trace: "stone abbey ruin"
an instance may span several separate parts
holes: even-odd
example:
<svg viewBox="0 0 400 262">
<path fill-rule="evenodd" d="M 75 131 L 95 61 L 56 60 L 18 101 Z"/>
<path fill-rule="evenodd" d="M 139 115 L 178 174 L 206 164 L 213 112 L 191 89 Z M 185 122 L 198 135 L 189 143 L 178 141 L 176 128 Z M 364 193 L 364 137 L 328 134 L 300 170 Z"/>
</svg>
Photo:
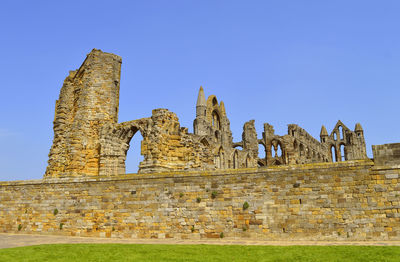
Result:
<svg viewBox="0 0 400 262">
<path fill-rule="evenodd" d="M 177 115 L 165 109 L 154 109 L 151 116 L 118 124 L 119 88 L 122 61 L 119 56 L 93 49 L 77 71 L 71 71 L 65 80 L 56 103 L 54 123 L 54 139 L 49 155 L 48 165 L 43 179 L 37 180 L 0 182 L 0 232 L 110 237 L 199 239 L 219 237 L 276 240 L 400 240 L 400 143 L 373 146 L 373 160 L 367 157 L 363 129 L 358 122 L 352 131 L 339 120 L 330 135 L 322 125 L 319 142 L 295 123 L 288 125 L 288 135 L 276 135 L 272 126 L 265 122 L 262 137 L 257 137 L 253 119 L 243 125 L 242 141 L 233 141 L 230 125 L 223 102 L 212 95 L 206 99 L 203 88 L 199 89 L 193 133 L 180 126 Z M 125 161 L 131 139 L 138 132 L 142 134 L 141 150 L 144 160 L 140 163 L 138 174 L 125 174 Z M 259 144 L 265 151 L 265 158 L 259 158 Z"/>
<path fill-rule="evenodd" d="M 112 175 L 125 174 L 125 161 L 130 141 L 138 130 L 142 136 L 141 153 L 145 160 L 139 164 L 139 173 L 185 170 L 200 170 L 233 169 L 265 166 L 343 161 L 348 160 L 367 159 L 363 130 L 360 124 L 356 124 L 354 132 L 339 121 L 329 136 L 326 128 L 322 126 L 319 142 L 310 135 L 305 130 L 294 124 L 288 125 L 288 135 L 282 136 L 276 135 L 272 126 L 265 123 L 262 138 L 258 138 L 253 120 L 246 122 L 243 127 L 242 141 L 234 143 L 223 101 L 219 102 L 213 94 L 206 99 L 203 88 L 199 90 L 196 107 L 196 117 L 193 124 L 194 134 L 188 133 L 188 129 L 180 126 L 177 115 L 165 109 L 154 109 L 151 117 L 118 123 L 119 91 L 121 57 L 94 49 L 78 70 L 71 72 L 65 80 L 56 104 L 54 127 L 54 140 L 45 177 L 96 175 Z M 265 160 L 258 157 L 259 143 L 265 147 Z"/>
</svg>

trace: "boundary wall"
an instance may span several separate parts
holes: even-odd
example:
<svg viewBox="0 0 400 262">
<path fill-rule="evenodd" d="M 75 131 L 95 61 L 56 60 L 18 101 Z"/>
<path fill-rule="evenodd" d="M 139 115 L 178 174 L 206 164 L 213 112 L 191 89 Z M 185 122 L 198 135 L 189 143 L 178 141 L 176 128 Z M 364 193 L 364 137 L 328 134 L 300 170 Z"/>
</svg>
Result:
<svg viewBox="0 0 400 262">
<path fill-rule="evenodd" d="M 361 160 L 332 163 L 280 166 L 261 168 L 210 171 L 179 172 L 72 178 L 51 178 L 39 180 L 0 182 L 0 232 L 107 237 L 195 239 L 210 238 L 241 238 L 267 240 L 400 240 L 400 171 L 399 167 L 375 166 L 371 160 Z"/>
</svg>

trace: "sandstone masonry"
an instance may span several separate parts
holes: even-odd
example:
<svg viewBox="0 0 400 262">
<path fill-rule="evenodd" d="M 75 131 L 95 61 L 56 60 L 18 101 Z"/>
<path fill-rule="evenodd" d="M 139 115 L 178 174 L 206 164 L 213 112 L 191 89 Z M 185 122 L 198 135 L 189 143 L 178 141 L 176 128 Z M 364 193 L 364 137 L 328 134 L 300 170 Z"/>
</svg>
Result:
<svg viewBox="0 0 400 262">
<path fill-rule="evenodd" d="M 246 122 L 243 128 L 242 141 L 234 142 L 230 128 L 230 122 L 227 116 L 224 103 L 212 95 L 206 99 L 203 88 L 200 87 L 196 107 L 196 117 L 193 124 L 194 134 L 188 133 L 188 129 L 180 126 L 177 116 L 166 109 L 155 109 L 149 117 L 118 124 L 119 90 L 121 57 L 94 49 L 87 57 L 79 69 L 71 72 L 65 80 L 56 104 L 54 127 L 54 139 L 50 154 L 45 177 L 116 175 L 125 174 L 125 162 L 130 140 L 139 131 L 143 138 L 141 150 L 144 159 L 139 166 L 139 173 L 185 170 L 199 170 L 232 169 L 278 165 L 344 161 L 348 160 L 367 159 L 363 130 L 360 124 L 356 124 L 355 130 L 352 131 L 339 121 L 329 136 L 326 129 L 322 125 L 320 141 L 316 140 L 303 129 L 294 124 L 288 125 L 288 135 L 280 136 L 275 134 L 272 126 L 266 123 L 262 138 L 258 139 L 253 120 Z M 265 152 L 265 158 L 258 158 L 258 145 L 263 145 Z"/>
<path fill-rule="evenodd" d="M 243 125 L 242 141 L 234 142 L 224 103 L 212 95 L 206 99 L 203 88 L 199 88 L 193 134 L 179 124 L 177 115 L 165 109 L 153 109 L 151 116 L 118 124 L 119 89 L 121 57 L 94 49 L 78 70 L 70 72 L 61 89 L 59 98 L 56 102 L 53 145 L 50 150 L 47 170 L 42 180 L 0 182 L 0 231 L 81 236 L 196 239 L 225 237 L 276 240 L 290 239 L 295 240 L 400 240 L 400 144 L 373 145 L 374 159 L 368 159 L 365 148 L 364 131 L 358 122 L 352 131 L 339 120 L 330 135 L 322 125 L 319 142 L 296 124 L 288 124 L 288 135 L 275 135 L 273 126 L 265 122 L 263 136 L 258 139 L 253 119 Z M 144 160 L 139 164 L 139 174 L 125 174 L 125 160 L 131 139 L 138 132 L 142 134 L 141 150 Z M 259 144 L 265 149 L 265 158 L 258 158 Z"/>
<path fill-rule="evenodd" d="M 332 163 L 278 166 L 263 168 L 236 169 L 209 171 L 195 171 L 109 176 L 75 177 L 0 183 L 0 232 L 44 234 L 58 234 L 76 236 L 121 237 L 136 238 L 167 238 L 186 239 L 219 238 L 222 232 L 224 237 L 275 240 L 400 240 L 400 168 L 376 167 L 370 159 Z M 244 208 L 244 203 L 248 203 L 248 208 Z"/>
</svg>

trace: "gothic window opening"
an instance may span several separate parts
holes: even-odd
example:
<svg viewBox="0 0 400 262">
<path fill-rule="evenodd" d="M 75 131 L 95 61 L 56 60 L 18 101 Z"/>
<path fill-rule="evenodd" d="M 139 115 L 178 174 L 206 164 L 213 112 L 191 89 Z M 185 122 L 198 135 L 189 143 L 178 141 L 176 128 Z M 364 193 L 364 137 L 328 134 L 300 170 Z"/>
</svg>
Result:
<svg viewBox="0 0 400 262">
<path fill-rule="evenodd" d="M 338 129 L 339 134 L 339 138 L 342 139 L 344 138 L 344 131 L 342 126 L 339 126 Z"/>
<path fill-rule="evenodd" d="M 219 131 L 217 131 L 219 130 L 215 131 L 215 137 L 218 141 L 219 137 Z"/>
<path fill-rule="evenodd" d="M 303 156 L 304 154 L 304 148 L 303 144 L 300 144 L 299 148 L 300 150 L 300 156 Z"/>
<path fill-rule="evenodd" d="M 219 169 L 223 169 L 225 165 L 224 164 L 224 150 L 221 148 L 223 147 L 221 147 L 218 154 L 219 161 L 217 162 L 219 162 L 217 166 L 218 166 Z"/>
<path fill-rule="evenodd" d="M 337 162 L 337 160 L 336 149 L 334 145 L 332 145 L 331 148 L 331 156 L 332 162 Z"/>
<path fill-rule="evenodd" d="M 213 106 L 219 105 L 218 104 L 217 99 L 214 97 L 212 101 Z"/>
<path fill-rule="evenodd" d="M 245 167 L 247 167 L 245 168 L 250 167 L 250 160 L 251 162 L 249 155 L 246 156 Z"/>
<path fill-rule="evenodd" d="M 311 149 L 309 148 L 307 148 L 307 158 L 310 159 L 311 157 Z"/>
<path fill-rule="evenodd" d="M 212 114 L 212 126 L 217 129 L 220 129 L 220 118 L 217 112 L 214 110 Z"/>
<path fill-rule="evenodd" d="M 270 150 L 271 151 L 271 155 L 274 159 L 276 157 L 275 146 L 273 145 L 272 144 Z"/>
<path fill-rule="evenodd" d="M 235 149 L 235 151 L 233 155 L 233 168 L 235 169 L 239 168 L 238 159 L 238 153 Z"/>
<path fill-rule="evenodd" d="M 277 152 L 276 156 L 279 157 L 283 156 L 282 155 L 282 151 L 280 143 L 279 145 L 278 143 L 277 149 L 276 153 Z"/>
<path fill-rule="evenodd" d="M 347 159 L 345 152 L 345 147 L 342 143 L 340 146 L 341 161 L 346 161 Z"/>
<path fill-rule="evenodd" d="M 127 144 L 127 148 L 125 162 L 125 173 L 137 173 L 139 168 L 139 164 L 145 159 L 141 153 L 141 143 L 143 139 L 141 133 L 136 130 L 132 130 L 133 134 L 132 137 Z"/>
<path fill-rule="evenodd" d="M 259 145 L 258 152 L 258 157 L 263 160 L 267 159 L 266 158 L 266 150 L 264 145 L 260 143 Z"/>
</svg>

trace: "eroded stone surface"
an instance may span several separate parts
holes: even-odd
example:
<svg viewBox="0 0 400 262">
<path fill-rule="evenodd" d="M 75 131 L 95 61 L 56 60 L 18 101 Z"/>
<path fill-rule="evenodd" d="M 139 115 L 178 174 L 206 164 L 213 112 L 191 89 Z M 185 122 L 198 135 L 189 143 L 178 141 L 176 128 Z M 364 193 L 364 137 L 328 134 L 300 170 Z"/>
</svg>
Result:
<svg viewBox="0 0 400 262">
<path fill-rule="evenodd" d="M 196 117 L 193 123 L 194 133 L 188 133 L 188 129 L 180 126 L 177 115 L 165 109 L 154 109 L 151 116 L 118 124 L 119 89 L 121 57 L 94 49 L 88 56 L 79 69 L 71 72 L 65 80 L 56 104 L 54 127 L 54 139 L 50 154 L 45 177 L 116 175 L 125 173 L 125 161 L 131 138 L 139 131 L 143 138 L 141 145 L 141 153 L 145 159 L 139 164 L 139 173 L 144 173 L 179 170 L 204 170 L 245 168 L 267 166 L 367 159 L 363 129 L 358 122 L 353 132 L 339 120 L 329 136 L 325 126 L 321 130 L 320 141 L 316 140 L 303 129 L 295 124 L 288 125 L 288 134 L 283 136 L 275 135 L 273 126 L 265 122 L 263 136 L 258 139 L 253 120 L 246 122 L 243 127 L 242 141 L 234 143 L 224 103 L 212 95 L 206 99 L 203 88 L 199 90 L 196 107 Z M 259 145 L 264 145 L 265 157 L 259 158 Z"/>
<path fill-rule="evenodd" d="M 400 187 L 399 168 L 376 168 L 371 160 L 358 160 L 333 163 L 321 163 L 228 170 L 176 172 L 111 176 L 97 176 L 54 178 L 32 181 L 0 182 L 0 232 L 48 234 L 79 236 L 143 238 L 206 239 L 220 238 L 222 232 L 226 238 L 270 240 L 400 240 Z M 248 202 L 248 207 L 244 208 L 244 202 Z"/>
<path fill-rule="evenodd" d="M 87 57 L 79 69 L 75 71 L 71 71 L 69 75 L 65 80 L 60 92 L 59 98 L 56 102 L 56 106 L 54 124 L 54 140 L 49 155 L 49 159 L 45 177 L 64 175 L 76 176 L 89 175 L 99 175 L 100 146 L 99 141 L 101 127 L 106 124 L 115 124 L 118 120 L 119 92 L 119 86 L 121 62 L 121 58 L 113 54 L 105 53 L 94 49 Z"/>
<path fill-rule="evenodd" d="M 151 116 L 118 124 L 119 85 L 121 58 L 115 55 L 93 50 L 78 70 L 72 72 L 65 80 L 56 104 L 54 127 L 54 139 L 49 156 L 49 162 L 44 179 L 33 181 L 0 182 L 0 231 L 101 237 L 200 239 L 220 238 L 222 233 L 227 238 L 277 240 L 400 240 L 400 144 L 373 146 L 375 163 L 366 157 L 363 128 L 358 123 L 353 131 L 339 121 L 329 136 L 325 127 L 321 127 L 320 142 L 299 126 L 292 124 L 288 126 L 288 134 L 283 136 L 276 135 L 272 126 L 265 122 L 263 136 L 258 139 L 253 119 L 243 125 L 242 141 L 234 143 L 224 103 L 212 95 L 206 99 L 203 88 L 199 88 L 193 134 L 179 124 L 178 116 L 166 109 L 154 109 Z M 141 152 L 144 158 L 139 167 L 139 174 L 125 174 L 125 160 L 131 139 L 138 132 L 142 134 Z M 266 155 L 263 159 L 258 157 L 259 144 L 264 146 Z"/>
</svg>

